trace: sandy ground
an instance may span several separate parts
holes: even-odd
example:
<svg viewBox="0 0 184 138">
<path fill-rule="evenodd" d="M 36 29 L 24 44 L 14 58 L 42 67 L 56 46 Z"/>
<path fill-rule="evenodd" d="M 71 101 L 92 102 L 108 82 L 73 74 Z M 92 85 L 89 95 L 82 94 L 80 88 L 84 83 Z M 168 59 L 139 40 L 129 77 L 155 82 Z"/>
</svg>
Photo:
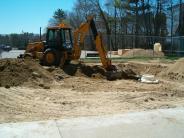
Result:
<svg viewBox="0 0 184 138">
<path fill-rule="evenodd" d="M 108 81 L 104 79 L 99 78 L 91 78 L 84 76 L 71 76 L 58 81 L 53 80 L 50 84 L 50 88 L 46 89 L 41 87 L 35 87 L 30 85 L 11 87 L 8 89 L 4 87 L 0 87 L 0 123 L 11 122 L 34 121 L 40 120 L 57 119 L 77 117 L 86 116 L 95 116 L 116 114 L 134 111 L 139 111 L 155 109 L 166 108 L 172 108 L 180 106 L 184 106 L 184 85 L 183 81 L 174 81 L 156 76 L 160 80 L 160 84 L 144 84 L 139 82 L 135 80 L 124 80 Z M 141 63 L 135 62 L 128 65 L 141 74 L 147 73 L 157 75 L 168 66 L 171 64 L 159 63 Z"/>
</svg>

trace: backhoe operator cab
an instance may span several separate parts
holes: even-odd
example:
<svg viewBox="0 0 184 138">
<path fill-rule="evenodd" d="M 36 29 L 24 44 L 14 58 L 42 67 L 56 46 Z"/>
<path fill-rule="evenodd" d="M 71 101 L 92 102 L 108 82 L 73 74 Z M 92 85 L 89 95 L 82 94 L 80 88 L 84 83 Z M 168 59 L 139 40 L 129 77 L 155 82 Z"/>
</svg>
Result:
<svg viewBox="0 0 184 138">
<path fill-rule="evenodd" d="M 71 50 L 73 46 L 72 42 L 71 29 L 69 28 L 66 29 L 65 27 L 65 29 L 61 28 L 62 29 L 58 28 L 59 29 L 55 28 L 48 28 L 47 33 L 46 39 L 47 41 L 46 40 L 47 47 L 45 48 L 51 48 L 60 49 Z"/>
<path fill-rule="evenodd" d="M 72 41 L 71 28 L 67 27 L 64 26 L 64 24 L 56 27 L 50 27 L 47 29 L 46 40 L 46 44 L 44 48 L 43 60 L 42 61 L 44 65 L 49 65 L 47 66 L 54 65 L 59 65 L 62 61 L 60 60 L 63 60 L 63 62 L 69 62 L 69 60 L 66 60 L 66 55 L 68 56 L 72 54 L 73 43 Z"/>
</svg>

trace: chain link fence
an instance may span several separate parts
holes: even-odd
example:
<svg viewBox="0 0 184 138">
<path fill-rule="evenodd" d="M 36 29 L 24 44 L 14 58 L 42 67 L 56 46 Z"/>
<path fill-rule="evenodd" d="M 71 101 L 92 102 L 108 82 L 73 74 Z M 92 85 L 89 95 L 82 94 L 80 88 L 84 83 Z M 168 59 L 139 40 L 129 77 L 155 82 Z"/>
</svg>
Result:
<svg viewBox="0 0 184 138">
<path fill-rule="evenodd" d="M 106 50 L 109 51 L 111 57 L 111 54 L 117 55 L 118 48 L 119 49 L 123 49 L 126 53 L 126 51 L 130 51 L 128 55 L 127 53 L 127 56 L 132 57 L 139 57 L 144 56 L 155 57 L 159 57 L 160 55 L 156 52 L 154 52 L 154 44 L 156 43 L 160 43 L 162 47 L 162 53 L 166 56 L 180 56 L 180 57 L 184 56 L 184 36 L 177 37 L 173 37 L 167 36 L 169 37 L 150 36 L 146 36 L 124 35 L 102 35 L 104 45 Z M 93 37 L 92 35 L 88 35 L 85 39 L 85 40 L 83 48 L 84 51 L 95 51 L 95 46 L 93 41 Z M 84 55 L 87 56 L 87 54 Z"/>
</svg>

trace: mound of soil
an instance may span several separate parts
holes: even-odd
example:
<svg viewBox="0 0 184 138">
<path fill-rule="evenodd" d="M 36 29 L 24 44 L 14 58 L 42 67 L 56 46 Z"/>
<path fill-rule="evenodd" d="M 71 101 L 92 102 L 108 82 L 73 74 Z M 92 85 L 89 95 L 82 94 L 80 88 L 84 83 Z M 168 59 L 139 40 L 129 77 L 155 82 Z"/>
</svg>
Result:
<svg viewBox="0 0 184 138">
<path fill-rule="evenodd" d="M 70 75 L 73 76 L 82 77 L 80 76 L 87 77 L 98 79 L 105 79 L 110 80 L 125 79 L 137 79 L 137 75 L 132 69 L 128 68 L 119 68 L 117 65 L 117 71 L 106 71 L 102 66 L 98 65 L 94 65 L 78 64 L 69 64 L 71 65 L 66 65 L 63 69 L 63 70 L 65 73 Z"/>
<path fill-rule="evenodd" d="M 143 49 L 132 49 L 126 52 L 121 56 L 126 57 L 133 57 L 131 56 L 138 57 L 163 57 L 164 55 L 164 53 L 162 52 L 156 52 L 150 49 L 147 50 Z"/>
<path fill-rule="evenodd" d="M 53 81 L 60 81 L 67 78 L 74 76 L 81 77 L 89 77 L 95 79 L 105 79 L 109 80 L 126 79 L 138 79 L 140 73 L 137 69 L 143 70 L 137 66 L 125 65 L 121 65 L 117 66 L 118 71 L 106 71 L 102 66 L 96 65 L 88 65 L 79 63 L 75 64 L 66 65 L 63 69 L 52 67 L 45 67 L 41 66 L 38 62 L 34 60 L 14 59 L 2 59 L 4 60 L 0 60 L 0 86 L 10 88 L 8 87 L 15 86 L 24 86 L 37 87 L 35 86 L 46 88 L 45 86 L 51 86 Z"/>
<path fill-rule="evenodd" d="M 158 75 L 160 76 L 168 79 L 175 80 L 183 81 L 184 79 L 184 58 L 182 58 L 177 61 L 176 62 L 176 63 L 171 65 L 167 68 L 165 68 L 167 69 L 163 71 Z"/>
<path fill-rule="evenodd" d="M 35 61 L 30 60 L 16 59 L 2 59 L 4 60 L 0 60 L 0 86 L 10 87 L 11 86 L 17 86 L 22 85 L 27 82 L 30 81 L 33 83 L 37 83 L 38 84 L 44 82 L 48 82 L 48 83 L 53 80 L 53 79 L 52 75 L 49 74 L 47 70 L 46 70 L 40 65 Z"/>
<path fill-rule="evenodd" d="M 117 65 L 119 69 L 120 68 L 122 70 L 132 70 L 135 74 L 140 75 L 148 74 L 157 75 L 163 70 L 167 67 L 157 64 L 159 65 L 155 64 L 150 64 L 134 63 L 125 63 L 123 64 L 119 64 Z"/>
</svg>

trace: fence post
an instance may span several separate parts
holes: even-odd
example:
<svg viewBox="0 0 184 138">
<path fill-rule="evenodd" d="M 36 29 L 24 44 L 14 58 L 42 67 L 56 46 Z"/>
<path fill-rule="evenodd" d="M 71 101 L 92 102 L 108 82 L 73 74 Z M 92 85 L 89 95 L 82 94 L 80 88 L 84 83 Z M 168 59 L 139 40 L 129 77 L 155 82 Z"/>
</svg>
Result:
<svg viewBox="0 0 184 138">
<path fill-rule="evenodd" d="M 173 56 L 173 36 L 171 34 L 171 56 Z"/>
<path fill-rule="evenodd" d="M 155 57 L 154 48 L 154 44 L 152 44 L 153 54 L 153 59 Z"/>
<path fill-rule="evenodd" d="M 133 35 L 133 43 L 132 48 L 133 52 L 133 56 L 134 58 L 134 53 L 135 41 L 135 35 Z"/>
<path fill-rule="evenodd" d="M 0 48 L 0 58 L 2 58 L 2 50 Z"/>
<path fill-rule="evenodd" d="M 110 48 L 109 46 L 110 50 L 109 48 L 110 52 L 110 60 L 112 57 L 111 53 L 112 54 L 111 41 L 111 36 L 112 35 L 108 34 L 110 39 Z"/>
</svg>

